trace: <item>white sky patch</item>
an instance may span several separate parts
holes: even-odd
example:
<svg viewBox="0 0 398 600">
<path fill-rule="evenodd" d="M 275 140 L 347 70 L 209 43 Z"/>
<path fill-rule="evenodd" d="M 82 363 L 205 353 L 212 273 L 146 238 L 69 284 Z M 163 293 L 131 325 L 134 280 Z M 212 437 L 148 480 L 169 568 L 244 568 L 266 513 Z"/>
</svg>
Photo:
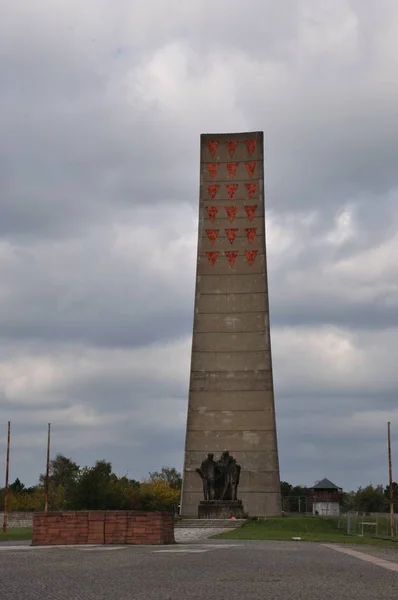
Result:
<svg viewBox="0 0 398 600">
<path fill-rule="evenodd" d="M 358 45 L 358 19 L 346 0 L 336 0 L 332 3 L 325 1 L 310 0 L 301 5 L 302 20 L 300 30 L 300 36 L 301 48 L 307 60 L 311 57 L 316 60 L 321 55 L 328 55 L 333 58 L 333 65 L 339 64 L 344 68 L 355 63 L 359 56 Z"/>
<path fill-rule="evenodd" d="M 326 235 L 325 241 L 331 244 L 331 245 L 338 246 L 346 242 L 350 239 L 355 235 L 355 228 L 353 220 L 353 210 L 348 208 L 347 208 L 336 218 L 335 223 L 335 228 Z"/>
</svg>

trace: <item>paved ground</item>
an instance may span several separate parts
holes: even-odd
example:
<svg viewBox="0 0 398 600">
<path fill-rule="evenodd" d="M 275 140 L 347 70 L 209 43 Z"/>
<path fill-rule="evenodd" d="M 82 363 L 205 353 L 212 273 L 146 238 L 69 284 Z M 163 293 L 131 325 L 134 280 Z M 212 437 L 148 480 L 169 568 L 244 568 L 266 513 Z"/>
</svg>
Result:
<svg viewBox="0 0 398 600">
<path fill-rule="evenodd" d="M 14 600 L 202 600 L 206 598 L 222 600 L 262 599 L 279 600 L 330 600 L 381 600 L 393 597 L 398 591 L 398 574 L 385 566 L 398 567 L 397 563 L 390 562 L 380 566 L 317 544 L 293 542 L 208 541 L 164 547 L 119 547 L 105 546 L 54 548 L 34 548 L 22 545 L 4 546 L 0 552 L 1 600 Z M 373 560 L 369 554 L 360 556 Z M 363 548 L 357 547 L 356 551 L 363 552 Z"/>
</svg>

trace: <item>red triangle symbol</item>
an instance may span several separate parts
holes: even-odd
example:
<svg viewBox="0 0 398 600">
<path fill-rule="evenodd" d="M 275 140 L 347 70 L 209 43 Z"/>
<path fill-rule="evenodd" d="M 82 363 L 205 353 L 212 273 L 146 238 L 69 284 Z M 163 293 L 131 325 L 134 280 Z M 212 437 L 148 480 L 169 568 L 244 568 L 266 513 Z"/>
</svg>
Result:
<svg viewBox="0 0 398 600">
<path fill-rule="evenodd" d="M 257 186 L 257 184 L 253 183 L 246 183 L 245 186 L 246 187 L 249 198 L 251 199 L 256 192 Z"/>
<path fill-rule="evenodd" d="M 220 185 L 215 184 L 207 186 L 208 193 L 210 198 L 213 199 L 214 199 L 220 187 Z"/>
<path fill-rule="evenodd" d="M 218 163 L 207 163 L 206 166 L 210 175 L 211 179 L 214 179 L 218 171 L 219 165 Z"/>
<path fill-rule="evenodd" d="M 219 229 L 205 229 L 206 233 L 211 244 L 214 245 L 219 233 Z"/>
<path fill-rule="evenodd" d="M 217 215 L 219 211 L 220 207 L 216 206 L 207 206 L 206 209 L 207 212 L 210 220 L 213 222 L 214 222 Z"/>
<path fill-rule="evenodd" d="M 253 175 L 255 171 L 256 167 L 256 161 L 253 161 L 245 163 L 245 166 L 249 177 L 251 178 Z"/>
<path fill-rule="evenodd" d="M 245 230 L 247 237 L 248 240 L 250 244 L 254 241 L 256 234 L 256 228 L 246 228 Z"/>
<path fill-rule="evenodd" d="M 230 243 L 232 244 L 234 241 L 238 231 L 237 227 L 236 229 L 225 229 L 226 234 Z"/>
<path fill-rule="evenodd" d="M 247 261 L 250 266 L 252 265 L 256 257 L 258 251 L 256 250 L 245 250 L 245 256 Z"/>
<path fill-rule="evenodd" d="M 245 211 L 250 222 L 251 221 L 252 221 L 257 208 L 257 205 L 247 205 L 243 208 L 245 208 Z"/>
<path fill-rule="evenodd" d="M 218 141 L 208 141 L 207 144 L 208 149 L 211 156 L 214 157 L 215 154 L 218 147 L 219 143 Z"/>
<path fill-rule="evenodd" d="M 236 215 L 237 209 L 237 207 L 235 206 L 227 206 L 229 207 L 225 207 L 229 220 L 231 223 L 233 222 Z"/>
<path fill-rule="evenodd" d="M 238 184 L 229 184 L 225 186 L 226 188 L 230 199 L 232 199 L 235 197 L 237 189 L 238 189 Z"/>
<path fill-rule="evenodd" d="M 239 253 L 239 251 L 225 251 L 225 254 L 231 267 L 233 267 L 234 264 L 237 257 Z"/>
<path fill-rule="evenodd" d="M 226 142 L 227 148 L 230 156 L 232 159 L 234 155 L 237 147 L 238 145 L 238 141 L 236 140 L 231 140 Z"/>
<path fill-rule="evenodd" d="M 245 143 L 246 148 L 249 155 L 251 156 L 253 153 L 256 147 L 256 141 L 255 139 L 253 140 L 246 140 Z"/>
<path fill-rule="evenodd" d="M 232 180 L 234 178 L 238 167 L 238 163 L 227 163 L 227 169 Z"/>
<path fill-rule="evenodd" d="M 219 255 L 219 252 L 217 251 L 207 251 L 209 252 L 205 252 L 211 266 L 215 266 L 214 265 Z"/>
</svg>

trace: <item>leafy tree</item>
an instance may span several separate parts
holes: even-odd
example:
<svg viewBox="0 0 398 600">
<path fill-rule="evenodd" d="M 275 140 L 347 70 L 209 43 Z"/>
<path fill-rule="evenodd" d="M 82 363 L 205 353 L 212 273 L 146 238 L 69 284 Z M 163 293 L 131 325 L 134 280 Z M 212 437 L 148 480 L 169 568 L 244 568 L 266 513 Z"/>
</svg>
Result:
<svg viewBox="0 0 398 600">
<path fill-rule="evenodd" d="M 125 510 L 140 509 L 142 505 L 140 491 L 140 484 L 134 480 L 130 480 L 126 477 L 118 478 L 112 471 L 112 467 L 111 463 L 104 460 L 96 461 L 94 467 L 86 467 L 80 470 L 79 474 L 72 488 L 72 493 L 69 502 L 69 508 L 76 510 Z"/>
<path fill-rule="evenodd" d="M 369 513 L 376 512 L 384 512 L 387 508 L 387 501 L 385 495 L 385 491 L 381 485 L 375 486 L 370 484 L 364 488 L 360 487 L 357 491 L 355 497 L 356 510 Z"/>
<path fill-rule="evenodd" d="M 160 479 L 155 480 L 150 480 L 141 484 L 140 488 L 140 492 L 142 504 L 142 509 L 150 511 L 150 510 L 157 511 L 163 510 L 170 511 L 174 511 L 180 500 L 180 490 L 174 488 L 167 482 Z"/>
<path fill-rule="evenodd" d="M 181 490 L 182 484 L 182 475 L 173 467 L 163 467 L 160 472 L 157 471 L 149 473 L 149 477 L 150 481 L 154 482 L 158 481 L 162 481 L 166 483 L 174 490 Z"/>
<path fill-rule="evenodd" d="M 77 510 L 97 510 L 110 508 L 109 503 L 109 493 L 112 474 L 112 468 L 111 463 L 104 460 L 100 460 L 96 462 L 94 467 L 86 467 L 81 469 L 72 487 L 70 501 L 71 508 Z"/>
<path fill-rule="evenodd" d="M 309 492 L 309 489 L 305 486 L 300 485 L 292 487 L 291 486 L 291 490 L 289 496 L 294 496 L 301 497 L 308 496 Z"/>
<path fill-rule="evenodd" d="M 61 510 L 69 508 L 70 500 L 73 493 L 73 489 L 80 471 L 80 467 L 71 459 L 59 453 L 54 459 L 50 461 L 49 476 L 49 506 L 50 510 Z M 39 484 L 43 490 L 46 482 L 46 474 L 40 475 Z"/>
<path fill-rule="evenodd" d="M 357 503 L 356 498 L 356 492 L 352 491 L 348 492 L 344 492 L 342 496 L 342 507 L 347 511 L 352 511 L 357 510 L 356 507 Z"/>
<path fill-rule="evenodd" d="M 20 494 L 26 490 L 25 485 L 22 483 L 21 482 L 19 478 L 15 478 L 17 479 L 9 486 L 9 490 L 15 493 L 16 494 Z"/>
<path fill-rule="evenodd" d="M 54 459 L 50 461 L 50 466 L 49 473 L 50 481 L 54 486 L 63 485 L 66 489 L 72 483 L 74 482 L 79 473 L 80 467 L 71 459 L 59 453 Z M 45 484 L 46 475 L 42 474 L 40 477 L 40 484 L 44 486 Z"/>
<path fill-rule="evenodd" d="M 283 481 L 281 481 L 280 485 L 282 498 L 283 497 L 288 497 L 290 494 L 292 489 L 292 485 L 287 482 Z"/>
<path fill-rule="evenodd" d="M 44 496 L 42 488 L 37 487 L 34 492 L 30 491 L 31 492 L 22 491 L 21 493 L 17 493 L 12 491 L 9 492 L 8 505 L 10 511 L 42 511 L 44 508 Z"/>
</svg>

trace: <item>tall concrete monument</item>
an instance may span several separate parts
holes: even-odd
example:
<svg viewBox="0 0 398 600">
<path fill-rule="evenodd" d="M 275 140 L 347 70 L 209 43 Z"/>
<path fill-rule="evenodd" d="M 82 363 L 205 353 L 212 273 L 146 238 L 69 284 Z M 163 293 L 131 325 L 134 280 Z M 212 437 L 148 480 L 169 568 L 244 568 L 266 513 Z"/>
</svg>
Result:
<svg viewBox="0 0 398 600">
<path fill-rule="evenodd" d="M 249 517 L 281 514 L 280 485 L 270 340 L 264 209 L 264 156 L 262 132 L 233 134 L 207 134 L 201 136 L 201 166 L 198 250 L 190 384 L 181 511 L 182 516 L 198 516 L 198 506 L 203 499 L 203 483 L 196 471 L 208 454 L 219 455 L 230 452 L 240 465 L 238 497 Z"/>
</svg>

